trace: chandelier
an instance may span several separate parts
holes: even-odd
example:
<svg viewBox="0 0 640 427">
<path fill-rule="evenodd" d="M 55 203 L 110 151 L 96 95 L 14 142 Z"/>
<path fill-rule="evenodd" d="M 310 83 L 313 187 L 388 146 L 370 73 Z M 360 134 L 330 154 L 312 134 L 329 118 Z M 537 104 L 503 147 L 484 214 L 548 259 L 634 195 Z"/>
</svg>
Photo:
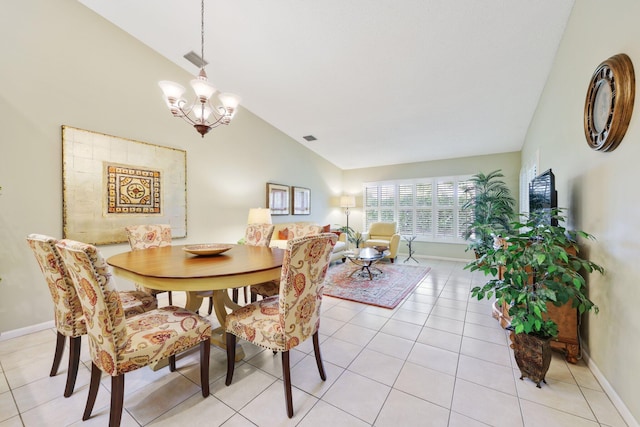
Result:
<svg viewBox="0 0 640 427">
<path fill-rule="evenodd" d="M 192 79 L 190 83 L 196 95 L 194 102 L 190 106 L 182 96 L 186 90 L 182 85 L 169 81 L 162 81 L 158 83 L 164 94 L 164 99 L 173 116 L 180 117 L 193 126 L 203 137 L 210 130 L 221 125 L 228 125 L 234 116 L 241 97 L 230 93 L 221 93 L 217 94 L 220 105 L 212 105 L 212 97 L 217 91 L 215 87 L 209 83 L 205 70 L 204 51 L 204 0 L 201 0 L 201 66 L 198 78 Z"/>
</svg>

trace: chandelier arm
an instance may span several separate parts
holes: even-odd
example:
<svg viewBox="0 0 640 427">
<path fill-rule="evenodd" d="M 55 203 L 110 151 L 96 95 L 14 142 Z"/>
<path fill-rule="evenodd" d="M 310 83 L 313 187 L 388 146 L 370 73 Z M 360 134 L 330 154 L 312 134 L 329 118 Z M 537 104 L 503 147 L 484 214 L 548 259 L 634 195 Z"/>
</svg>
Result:
<svg viewBox="0 0 640 427">
<path fill-rule="evenodd" d="M 192 117 L 196 114 L 192 112 L 196 108 L 201 108 L 201 104 L 197 103 L 188 107 L 189 108 L 177 107 L 177 108 L 180 113 L 177 117 L 181 117 L 187 122 L 192 125 L 205 125 L 211 127 L 216 127 L 223 124 L 228 124 L 230 120 L 227 113 L 223 114 L 220 113 L 220 110 L 223 110 L 223 107 L 214 107 L 208 102 L 210 109 L 211 107 L 211 112 L 210 117 L 213 117 L 213 119 L 203 120 Z"/>
</svg>

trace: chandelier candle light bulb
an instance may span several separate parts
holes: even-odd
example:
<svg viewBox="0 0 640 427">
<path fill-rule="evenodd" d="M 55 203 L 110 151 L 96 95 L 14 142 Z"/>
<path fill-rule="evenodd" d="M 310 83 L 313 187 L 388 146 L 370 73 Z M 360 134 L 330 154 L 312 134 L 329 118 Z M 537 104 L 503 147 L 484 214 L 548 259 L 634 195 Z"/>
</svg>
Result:
<svg viewBox="0 0 640 427">
<path fill-rule="evenodd" d="M 241 99 L 237 95 L 229 93 L 220 93 L 217 97 L 221 104 L 215 106 L 211 104 L 212 97 L 218 90 L 209 82 L 205 71 L 204 50 L 204 0 L 201 0 L 201 68 L 198 76 L 190 82 L 197 98 L 190 106 L 183 97 L 185 89 L 182 85 L 169 81 L 162 81 L 158 83 L 163 92 L 165 101 L 173 116 L 182 118 L 187 122 L 195 127 L 202 137 L 211 129 L 220 125 L 228 125 L 234 116 Z"/>
</svg>

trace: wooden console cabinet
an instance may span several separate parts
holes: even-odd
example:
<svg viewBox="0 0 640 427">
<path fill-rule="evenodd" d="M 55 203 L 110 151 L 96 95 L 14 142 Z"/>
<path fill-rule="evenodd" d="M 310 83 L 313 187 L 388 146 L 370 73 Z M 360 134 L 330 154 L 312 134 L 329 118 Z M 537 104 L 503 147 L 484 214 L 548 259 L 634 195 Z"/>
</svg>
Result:
<svg viewBox="0 0 640 427">
<path fill-rule="evenodd" d="M 548 316 L 558 324 L 558 335 L 551 343 L 552 349 L 563 351 L 567 362 L 576 364 L 580 355 L 579 326 L 579 315 L 577 309 L 572 307 L 571 301 L 563 306 L 558 307 L 550 303 L 547 304 Z M 493 307 L 493 317 L 497 319 L 503 328 L 510 326 L 509 307 L 506 303 L 503 307 Z M 499 267 L 499 278 L 502 279 L 503 270 Z M 573 248 L 569 248 L 566 252 L 571 252 L 575 255 Z"/>
<path fill-rule="evenodd" d="M 551 343 L 552 349 L 564 352 L 567 362 L 575 364 L 578 360 L 580 353 L 580 347 L 578 325 L 578 310 L 572 307 L 570 302 L 558 308 L 552 304 L 547 304 L 547 308 L 550 318 L 556 322 L 558 326 L 558 335 Z M 507 328 L 510 324 L 509 307 L 506 303 L 503 307 L 493 307 L 493 317 L 497 319 L 502 327 Z"/>
</svg>

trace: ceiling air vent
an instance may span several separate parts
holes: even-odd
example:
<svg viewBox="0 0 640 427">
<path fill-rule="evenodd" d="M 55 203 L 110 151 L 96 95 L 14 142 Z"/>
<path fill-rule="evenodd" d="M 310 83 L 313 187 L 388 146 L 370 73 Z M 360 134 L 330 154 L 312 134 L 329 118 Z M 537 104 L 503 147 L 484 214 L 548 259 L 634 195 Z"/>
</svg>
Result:
<svg viewBox="0 0 640 427">
<path fill-rule="evenodd" d="M 182 56 L 197 67 L 200 68 L 205 66 L 209 64 L 201 58 L 198 54 L 192 51 L 190 51 L 190 52 Z"/>
<path fill-rule="evenodd" d="M 317 138 L 312 135 L 306 135 L 308 136 L 303 136 L 304 139 L 309 142 L 317 140 Z"/>
</svg>

